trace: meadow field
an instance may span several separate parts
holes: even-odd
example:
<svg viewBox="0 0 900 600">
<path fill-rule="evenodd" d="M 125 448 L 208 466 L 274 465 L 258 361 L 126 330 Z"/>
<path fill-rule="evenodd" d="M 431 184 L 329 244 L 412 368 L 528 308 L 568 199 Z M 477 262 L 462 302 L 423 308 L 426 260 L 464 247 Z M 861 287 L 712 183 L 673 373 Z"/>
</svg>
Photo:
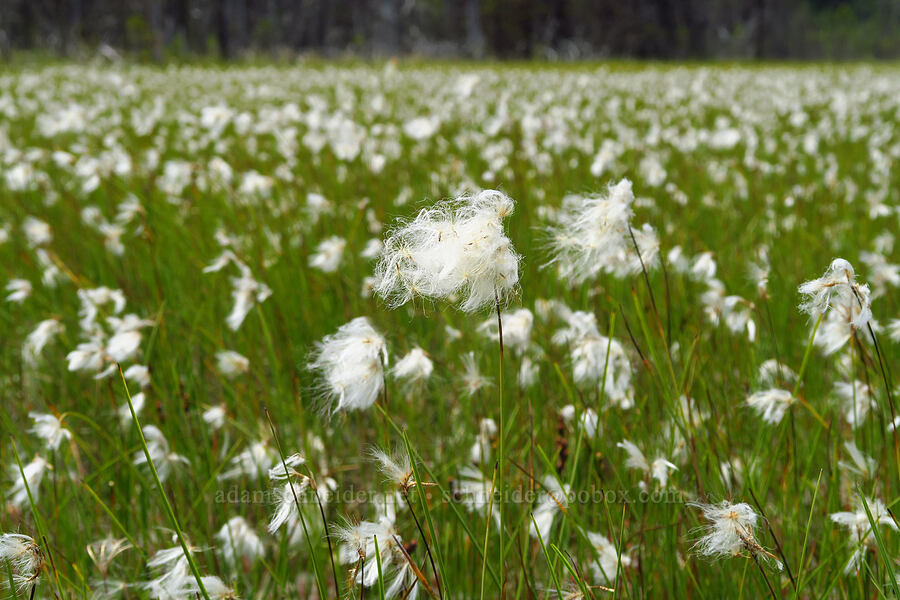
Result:
<svg viewBox="0 0 900 600">
<path fill-rule="evenodd" d="M 899 390 L 893 380 L 900 348 L 900 174 L 900 68 L 890 65 L 729 65 L 373 63 L 306 62 L 293 65 L 157 66 L 61 63 L 9 67 L 0 74 L 0 459 L 0 597 L 65 599 L 562 598 L 899 598 L 900 534 L 894 511 L 900 498 Z"/>
</svg>

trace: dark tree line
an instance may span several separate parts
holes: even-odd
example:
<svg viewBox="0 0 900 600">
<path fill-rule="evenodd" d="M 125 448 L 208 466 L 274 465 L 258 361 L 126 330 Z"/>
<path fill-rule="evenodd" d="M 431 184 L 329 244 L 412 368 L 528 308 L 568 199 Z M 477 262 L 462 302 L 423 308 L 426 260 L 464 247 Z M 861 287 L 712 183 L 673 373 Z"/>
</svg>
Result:
<svg viewBox="0 0 900 600">
<path fill-rule="evenodd" d="M 0 0 L 0 50 L 7 55 L 19 50 L 38 50 L 65 55 L 83 55 L 101 48 L 152 59 L 198 56 L 232 58 L 251 53 L 289 56 L 298 53 L 388 56 L 403 54 L 512 58 L 553 58 L 618 57 L 677 59 L 712 58 L 890 58 L 900 56 L 900 0 Z"/>
</svg>

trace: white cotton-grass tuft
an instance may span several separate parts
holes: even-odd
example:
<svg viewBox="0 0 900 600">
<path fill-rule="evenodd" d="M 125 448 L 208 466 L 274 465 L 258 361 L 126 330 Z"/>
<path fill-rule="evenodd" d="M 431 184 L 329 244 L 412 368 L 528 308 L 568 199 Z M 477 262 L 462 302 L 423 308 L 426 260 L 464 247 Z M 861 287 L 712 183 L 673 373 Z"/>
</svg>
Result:
<svg viewBox="0 0 900 600">
<path fill-rule="evenodd" d="M 187 458 L 170 450 L 169 444 L 163 433 L 155 425 L 144 425 L 142 430 L 147 446 L 147 451 L 161 481 L 165 481 L 177 465 L 190 464 Z M 147 457 L 143 451 L 137 451 L 133 463 L 137 466 L 148 463 Z"/>
<path fill-rule="evenodd" d="M 586 407 L 579 415 L 576 427 L 576 431 L 582 432 L 588 439 L 592 440 L 599 435 L 601 428 L 598 415 L 591 407 Z M 574 405 L 568 404 L 563 407 L 560 411 L 560 415 L 566 424 L 571 426 L 575 422 L 576 416 L 576 410 Z"/>
<path fill-rule="evenodd" d="M 618 548 L 607 537 L 595 532 L 586 532 L 587 537 L 597 554 L 597 559 L 589 563 L 595 578 L 598 582 L 608 585 L 613 585 L 617 579 L 619 568 L 624 569 L 632 565 L 632 558 L 625 552 L 620 554 Z"/>
<path fill-rule="evenodd" d="M 384 476 L 385 482 L 402 489 L 408 488 L 413 481 L 413 470 L 409 455 L 402 447 L 388 452 L 373 446 L 369 451 L 369 455 L 376 464 L 380 473 Z"/>
<path fill-rule="evenodd" d="M 325 273 L 333 273 L 337 271 L 341 263 L 347 242 L 344 238 L 337 236 L 332 236 L 320 242 L 316 249 L 316 252 L 309 257 L 308 263 L 310 267 L 318 269 Z"/>
<path fill-rule="evenodd" d="M 501 313 L 501 318 L 504 347 L 508 348 L 519 354 L 527 350 L 531 344 L 530 337 L 534 319 L 533 313 L 528 308 L 522 308 L 514 311 Z M 499 325 L 496 316 L 484 321 L 479 327 L 479 331 L 495 341 L 499 340 Z"/>
<path fill-rule="evenodd" d="M 631 225 L 634 199 L 631 180 L 623 179 L 610 185 L 606 194 L 590 196 L 569 195 L 563 199 L 563 205 L 549 231 L 553 257 L 549 264 L 555 266 L 561 278 L 581 282 L 595 278 L 602 273 L 623 277 L 641 272 L 642 267 L 648 270 L 657 267 L 659 260 L 659 241 L 655 231 L 648 223 L 633 229 Z"/>
<path fill-rule="evenodd" d="M 385 340 L 372 326 L 367 317 L 357 317 L 339 328 L 336 333 L 326 336 L 317 343 L 311 360 L 308 365 L 309 369 L 318 373 L 321 378 L 320 389 L 325 397 L 334 404 L 332 412 L 343 410 L 360 410 L 368 408 L 375 402 L 384 385 L 384 369 L 388 362 L 387 348 Z"/>
<path fill-rule="evenodd" d="M 692 547 L 693 551 L 711 558 L 733 557 L 744 551 L 751 553 L 757 557 L 772 562 L 780 571 L 782 564 L 756 541 L 755 530 L 760 516 L 749 504 L 743 503 L 734 504 L 724 500 L 718 504 L 689 503 L 689 505 L 699 508 L 708 523 L 702 530 L 704 534 Z"/>
<path fill-rule="evenodd" d="M 0 535 L 0 563 L 3 567 L 4 575 L 0 579 L 0 589 L 6 589 L 12 583 L 15 596 L 25 593 L 28 588 L 36 585 L 43 569 L 44 562 L 42 550 L 32 538 L 26 535 L 9 533 Z"/>
<path fill-rule="evenodd" d="M 64 427 L 61 419 L 55 415 L 30 412 L 29 416 L 34 422 L 33 427 L 28 431 L 44 441 L 47 449 L 52 451 L 56 451 L 62 441 L 71 439 L 72 435 L 70 431 Z"/>
<path fill-rule="evenodd" d="M 554 522 L 558 513 L 566 509 L 571 491 L 569 484 L 561 484 L 554 475 L 546 475 L 541 482 L 543 490 L 532 513 L 532 519 L 529 531 L 531 537 L 542 540 L 545 545 L 549 543 L 549 536 Z"/>
<path fill-rule="evenodd" d="M 845 420 L 849 423 L 852 429 L 856 429 L 864 423 L 869 413 L 875 406 L 874 392 L 868 384 L 859 380 L 855 380 L 851 383 L 845 382 L 836 382 L 834 386 L 835 396 L 840 399 Z"/>
<path fill-rule="evenodd" d="M 474 352 L 468 352 L 462 356 L 464 370 L 460 379 L 462 392 L 469 396 L 474 396 L 479 390 L 493 385 L 492 381 L 480 372 Z"/>
<path fill-rule="evenodd" d="M 845 528 L 848 534 L 848 543 L 853 549 L 843 571 L 845 575 L 858 571 L 861 562 L 865 556 L 867 548 L 875 548 L 875 534 L 873 526 L 884 526 L 897 531 L 898 527 L 884 503 L 879 498 L 870 498 L 856 497 L 854 501 L 854 511 L 848 511 L 832 513 L 828 516 L 833 522 Z"/>
<path fill-rule="evenodd" d="M 52 318 L 40 322 L 31 333 L 27 336 L 22 348 L 22 354 L 25 364 L 32 367 L 36 365 L 43 350 L 48 343 L 52 340 L 54 336 L 61 334 L 65 331 L 65 327 L 58 319 Z"/>
<path fill-rule="evenodd" d="M 594 314 L 584 311 L 575 311 L 566 315 L 567 327 L 557 330 L 552 339 L 555 345 L 569 345 L 574 380 L 580 387 L 601 386 L 606 399 L 624 410 L 633 406 L 633 390 L 631 385 L 632 367 L 624 348 L 619 341 L 600 334 Z"/>
<path fill-rule="evenodd" d="M 780 423 L 788 409 L 796 400 L 790 391 L 780 389 L 772 388 L 770 389 L 762 390 L 752 393 L 746 400 L 747 404 L 757 412 L 765 422 L 774 425 Z"/>
<path fill-rule="evenodd" d="M 339 542 L 339 561 L 350 568 L 350 578 L 357 586 L 372 587 L 379 581 L 379 561 L 381 569 L 381 578 L 385 583 L 384 598 L 417 598 L 419 586 L 400 545 L 402 541 L 397 532 L 392 519 L 384 518 L 377 522 L 363 521 L 356 524 L 347 524 L 334 527 L 334 534 Z"/>
<path fill-rule="evenodd" d="M 872 333 L 880 330 L 878 323 L 874 320 L 871 308 L 872 295 L 868 285 L 858 283 L 854 269 L 848 261 L 839 258 L 832 261 L 825 273 L 819 278 L 803 283 L 798 289 L 804 299 L 799 309 L 815 319 L 822 318 L 820 328 L 814 342 L 826 355 L 834 353 L 845 345 L 853 336 L 855 332 L 862 332 L 862 339 L 871 342 Z"/>
<path fill-rule="evenodd" d="M 20 471 L 18 464 L 11 465 L 10 471 L 13 484 L 7 493 L 10 504 L 21 509 L 30 507 L 29 492 L 34 502 L 38 502 L 40 486 L 47 471 L 52 469 L 51 464 L 41 456 L 35 456 L 30 462 L 24 465 Z"/>
<path fill-rule="evenodd" d="M 234 378 L 249 371 L 250 364 L 249 359 L 234 351 L 228 350 L 223 350 L 216 353 L 216 360 L 218 369 L 222 375 L 229 379 Z"/>
<path fill-rule="evenodd" d="M 237 516 L 228 520 L 219 530 L 215 536 L 220 551 L 226 563 L 233 568 L 237 566 L 239 560 L 245 560 L 252 564 L 264 555 L 265 549 L 263 544 L 256 532 L 243 517 Z"/>
<path fill-rule="evenodd" d="M 516 291 L 519 280 L 518 268 L 520 260 L 504 230 L 503 220 L 514 211 L 514 201 L 500 191 L 485 190 L 473 196 L 465 196 L 422 210 L 413 221 L 403 222 L 390 233 L 375 271 L 375 292 L 394 308 L 417 298 L 457 302 L 460 309 L 466 312 L 474 312 L 495 302 L 503 302 Z"/>
<path fill-rule="evenodd" d="M 667 483 L 669 472 L 679 468 L 665 457 L 659 456 L 652 461 L 648 461 L 643 452 L 632 442 L 628 440 L 624 440 L 616 445 L 626 451 L 627 455 L 625 467 L 641 471 L 646 475 L 657 481 L 661 487 L 665 487 Z"/>
<path fill-rule="evenodd" d="M 434 369 L 433 363 L 424 350 L 418 347 L 414 347 L 395 364 L 391 371 L 393 376 L 408 383 L 415 383 L 425 381 L 431 377 Z"/>
</svg>

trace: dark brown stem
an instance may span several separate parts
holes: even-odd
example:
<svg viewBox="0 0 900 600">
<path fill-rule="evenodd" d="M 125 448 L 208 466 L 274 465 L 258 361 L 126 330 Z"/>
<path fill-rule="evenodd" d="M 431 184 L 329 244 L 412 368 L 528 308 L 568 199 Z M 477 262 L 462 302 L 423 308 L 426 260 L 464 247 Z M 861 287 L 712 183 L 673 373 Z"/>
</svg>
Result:
<svg viewBox="0 0 900 600">
<path fill-rule="evenodd" d="M 762 506 L 758 500 L 754 492 L 752 487 L 749 487 L 750 494 L 753 499 L 756 506 L 765 521 L 767 528 L 774 542 L 777 551 L 793 586 L 796 591 L 797 585 L 787 560 L 777 537 L 774 532 Z"/>
<path fill-rule="evenodd" d="M 423 529 L 409 500 L 407 490 L 403 490 L 403 497 L 406 502 L 418 530 L 422 538 L 432 571 L 435 576 L 437 590 L 440 598 L 443 599 L 440 575 L 435 566 L 433 558 L 427 538 Z M 417 490 L 417 493 L 422 493 L 422 490 Z"/>
</svg>

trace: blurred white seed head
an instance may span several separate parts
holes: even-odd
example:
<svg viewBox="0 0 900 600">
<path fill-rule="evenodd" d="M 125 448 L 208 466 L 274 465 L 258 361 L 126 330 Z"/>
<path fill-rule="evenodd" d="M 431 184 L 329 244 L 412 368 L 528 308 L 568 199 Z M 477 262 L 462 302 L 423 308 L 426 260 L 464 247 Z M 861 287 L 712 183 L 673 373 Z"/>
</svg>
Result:
<svg viewBox="0 0 900 600">
<path fill-rule="evenodd" d="M 320 387 L 323 394 L 334 404 L 332 412 L 343 410 L 360 410 L 368 408 L 375 402 L 384 385 L 384 367 L 389 363 L 385 340 L 372 326 L 366 317 L 357 317 L 339 328 L 336 333 L 326 336 L 317 344 L 308 368 L 318 373 L 322 379 Z"/>
</svg>

